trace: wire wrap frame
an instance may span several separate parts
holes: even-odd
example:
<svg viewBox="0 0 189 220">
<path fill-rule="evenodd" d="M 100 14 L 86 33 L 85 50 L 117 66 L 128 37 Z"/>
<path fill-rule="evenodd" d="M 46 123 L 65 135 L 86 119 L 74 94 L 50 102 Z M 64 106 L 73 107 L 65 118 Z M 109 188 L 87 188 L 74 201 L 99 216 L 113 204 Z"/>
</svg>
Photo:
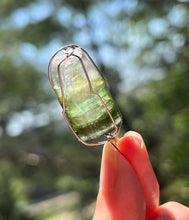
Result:
<svg viewBox="0 0 189 220">
<path fill-rule="evenodd" d="M 63 52 L 67 56 L 61 60 L 58 64 L 57 69 L 58 76 L 61 90 L 62 104 L 63 111 L 62 112 L 64 118 L 71 130 L 79 141 L 88 146 L 95 146 L 104 144 L 107 141 L 117 138 L 121 127 L 122 120 L 118 128 L 109 110 L 104 102 L 100 96 L 93 91 L 93 88 L 88 74 L 85 66 L 81 58 L 77 55 L 73 53 L 75 48 L 79 48 L 86 56 L 99 73 L 104 81 L 107 89 L 107 83 L 105 79 L 92 59 L 87 52 L 87 51 L 80 47 L 76 45 L 68 45 L 57 50 L 51 58 L 48 67 L 48 72 L 49 80 L 54 91 L 54 86 L 52 81 L 51 72 L 51 65 L 53 60 L 56 56 L 58 53 Z M 114 126 L 115 130 L 115 131 L 105 135 L 106 136 L 106 140 L 95 143 L 88 143 L 82 140 L 76 133 L 73 129 L 66 115 L 65 109 L 64 94 L 63 83 L 61 77 L 60 67 L 63 62 L 70 56 L 74 56 L 78 59 L 81 64 L 84 71 L 84 73 L 87 79 L 90 91 L 90 94 L 97 97 L 100 101 L 104 108 L 108 114 Z M 122 119 L 122 117 L 120 112 L 118 108 L 117 109 L 121 118 Z M 117 107 L 113 99 L 112 98 L 113 104 Z M 66 50 L 71 49 L 70 53 Z"/>
</svg>

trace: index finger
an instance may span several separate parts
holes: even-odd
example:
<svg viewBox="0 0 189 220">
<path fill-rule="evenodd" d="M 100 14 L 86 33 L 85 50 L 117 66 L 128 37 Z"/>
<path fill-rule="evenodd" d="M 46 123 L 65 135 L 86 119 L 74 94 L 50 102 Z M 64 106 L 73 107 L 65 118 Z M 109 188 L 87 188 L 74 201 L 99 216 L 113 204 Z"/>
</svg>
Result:
<svg viewBox="0 0 189 220">
<path fill-rule="evenodd" d="M 159 200 L 159 185 L 149 159 L 145 144 L 142 138 L 138 133 L 132 131 L 125 133 L 125 136 L 120 139 L 117 146 L 118 146 L 119 150 L 123 153 L 125 157 L 131 165 L 137 176 L 140 183 L 141 184 L 145 199 L 146 205 L 146 219 L 152 211 L 158 206 Z"/>
</svg>

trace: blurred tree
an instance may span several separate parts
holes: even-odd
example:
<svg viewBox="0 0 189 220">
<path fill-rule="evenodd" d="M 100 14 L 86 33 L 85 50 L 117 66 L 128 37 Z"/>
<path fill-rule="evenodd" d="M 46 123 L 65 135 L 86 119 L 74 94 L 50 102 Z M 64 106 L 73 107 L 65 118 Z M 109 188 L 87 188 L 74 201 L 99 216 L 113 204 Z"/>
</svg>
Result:
<svg viewBox="0 0 189 220">
<path fill-rule="evenodd" d="M 161 197 L 161 201 L 174 200 L 189 205 L 188 194 L 189 196 L 189 164 L 188 160 L 189 150 L 188 112 L 189 108 L 189 76 L 188 78 L 189 66 L 188 64 L 189 56 L 188 52 L 189 48 L 189 21 L 188 4 L 174 4 L 165 2 L 155 6 L 150 4 L 146 5 L 144 11 L 151 7 L 150 13 L 146 14 L 148 25 L 145 24 L 143 28 L 146 29 L 149 40 L 144 48 L 141 48 L 140 54 L 136 56 L 136 61 L 141 69 L 145 66 L 152 67 L 146 70 L 152 73 L 156 68 L 154 79 L 143 83 L 145 84 L 134 90 L 133 94 L 130 93 L 127 100 L 121 104 L 128 107 L 127 112 L 133 128 L 143 134 L 145 140 L 150 150 L 150 155 L 156 171 L 162 192 Z M 141 23 L 140 17 L 135 16 L 136 24 Z"/>
</svg>

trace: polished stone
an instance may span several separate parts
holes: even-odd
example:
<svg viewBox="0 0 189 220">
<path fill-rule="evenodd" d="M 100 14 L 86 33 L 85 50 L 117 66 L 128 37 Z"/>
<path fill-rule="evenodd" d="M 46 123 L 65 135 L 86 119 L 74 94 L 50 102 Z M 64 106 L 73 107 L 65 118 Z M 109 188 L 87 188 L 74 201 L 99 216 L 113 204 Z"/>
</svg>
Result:
<svg viewBox="0 0 189 220">
<path fill-rule="evenodd" d="M 121 121 L 121 117 L 117 108 L 114 103 L 103 78 L 99 72 L 86 57 L 80 47 L 74 49 L 72 55 L 68 56 L 65 54 L 58 56 L 53 59 L 51 71 L 52 82 L 54 87 L 54 90 L 61 105 L 62 105 L 62 97 L 60 80 L 61 80 L 63 88 L 64 96 L 65 113 L 68 119 L 71 126 L 77 135 L 84 141 L 88 141 L 93 139 L 98 138 L 105 134 L 113 132 L 115 130 L 114 125 L 109 115 L 97 96 L 91 94 L 89 84 L 83 67 L 80 60 L 81 59 L 85 67 L 92 86 L 92 91 L 100 96 L 110 112 L 118 128 L 120 127 Z M 58 73 L 58 69 L 57 68 L 60 63 L 60 79 Z"/>
</svg>

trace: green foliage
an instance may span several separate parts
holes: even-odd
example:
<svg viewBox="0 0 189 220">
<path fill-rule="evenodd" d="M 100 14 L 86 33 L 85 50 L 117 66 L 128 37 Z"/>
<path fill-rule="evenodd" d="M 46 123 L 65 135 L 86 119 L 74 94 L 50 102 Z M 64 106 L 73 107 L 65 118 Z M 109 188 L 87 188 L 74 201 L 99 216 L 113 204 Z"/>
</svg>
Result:
<svg viewBox="0 0 189 220">
<path fill-rule="evenodd" d="M 63 27 L 60 26 L 57 21 L 52 19 L 52 18 L 49 17 L 37 23 L 32 23 L 21 29 L 18 34 L 18 38 L 19 38 L 21 42 L 28 42 L 37 46 L 37 47 L 41 47 L 47 44 L 48 44 L 48 42 L 59 35 L 60 35 L 60 29 L 62 32 L 65 31 Z"/>
<path fill-rule="evenodd" d="M 139 90 L 140 93 L 135 93 L 128 98 L 124 105 L 129 107 L 128 111 L 130 114 L 129 116 L 132 121 L 132 127 L 143 135 L 149 149 L 152 162 L 155 166 L 156 173 L 162 190 L 161 199 L 164 202 L 173 198 L 177 201 L 182 203 L 183 201 L 187 206 L 189 202 L 186 198 L 189 181 L 188 175 L 189 171 L 188 161 L 189 149 L 189 134 L 188 129 L 189 125 L 188 121 L 189 97 L 189 89 L 188 85 L 189 81 L 188 74 L 188 66 L 186 60 L 188 59 L 188 55 L 182 59 L 168 66 L 165 66 L 166 72 L 164 77 L 160 80 L 148 83 L 143 90 Z M 180 192 L 183 190 L 186 194 Z M 187 43 L 184 47 L 188 47 Z M 179 190 L 176 189 L 178 186 Z M 175 197 L 174 194 L 174 189 L 175 191 Z"/>
<path fill-rule="evenodd" d="M 19 216 L 27 204 L 26 189 L 26 184 L 24 180 L 20 174 L 19 169 L 14 168 L 14 164 L 9 161 L 3 160 L 1 160 L 0 165 L 0 199 L 1 197 L 0 204 L 0 219 L 12 219 L 14 220 L 19 219 Z"/>
<path fill-rule="evenodd" d="M 42 77 L 30 64 L 25 63 L 22 65 L 13 64 L 11 60 L 5 57 L 1 57 L 1 63 L 0 70 L 1 74 L 0 89 L 0 96 L 1 102 L 0 111 L 0 115 L 3 116 L 15 111 L 18 111 L 24 108 L 27 108 L 27 104 L 30 102 L 37 102 L 38 100 L 42 100 L 44 96 L 43 97 L 44 92 L 41 87 L 41 83 Z M 32 82 L 32 87 L 31 85 Z"/>
<path fill-rule="evenodd" d="M 5 16 L 9 15 L 12 11 L 16 10 L 17 8 L 26 6 L 30 3 L 34 1 L 32 0 L 17 0 L 16 2 L 13 0 L 2 0 L 0 3 L 0 14 L 2 17 Z"/>
</svg>

